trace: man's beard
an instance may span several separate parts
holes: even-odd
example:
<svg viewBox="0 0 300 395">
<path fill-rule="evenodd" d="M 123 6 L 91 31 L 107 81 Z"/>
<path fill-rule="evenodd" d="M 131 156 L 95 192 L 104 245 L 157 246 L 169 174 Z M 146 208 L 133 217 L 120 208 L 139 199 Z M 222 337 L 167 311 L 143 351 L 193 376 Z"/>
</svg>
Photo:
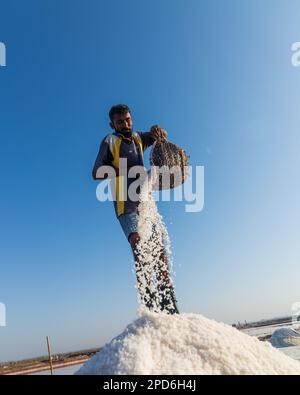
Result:
<svg viewBox="0 0 300 395">
<path fill-rule="evenodd" d="M 122 133 L 121 134 L 125 136 L 123 137 L 130 137 L 132 135 L 133 129 L 134 128 L 127 129 L 129 128 L 124 128 L 120 131 L 114 130 L 118 133 Z"/>
</svg>

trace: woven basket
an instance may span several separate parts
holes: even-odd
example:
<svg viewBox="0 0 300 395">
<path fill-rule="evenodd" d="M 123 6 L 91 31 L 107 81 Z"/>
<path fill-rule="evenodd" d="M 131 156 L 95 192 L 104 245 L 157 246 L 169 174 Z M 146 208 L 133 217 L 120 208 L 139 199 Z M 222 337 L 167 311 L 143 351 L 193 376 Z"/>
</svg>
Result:
<svg viewBox="0 0 300 395">
<path fill-rule="evenodd" d="M 172 189 L 182 184 L 187 179 L 188 175 L 189 157 L 183 149 L 167 141 L 160 143 L 154 142 L 150 154 L 150 164 L 152 168 L 155 167 L 156 178 L 154 181 L 152 188 L 155 190 Z"/>
</svg>

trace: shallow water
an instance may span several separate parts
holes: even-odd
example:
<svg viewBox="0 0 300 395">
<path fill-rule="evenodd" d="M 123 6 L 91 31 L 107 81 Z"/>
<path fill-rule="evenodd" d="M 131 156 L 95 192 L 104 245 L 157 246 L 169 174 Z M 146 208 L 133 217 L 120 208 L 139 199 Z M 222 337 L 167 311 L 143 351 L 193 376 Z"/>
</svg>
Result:
<svg viewBox="0 0 300 395">
<path fill-rule="evenodd" d="M 78 364 L 74 365 L 61 368 L 54 369 L 53 374 L 54 375 L 72 375 L 84 364 Z M 38 372 L 31 374 L 32 375 L 49 375 L 51 374 L 50 370 L 45 371 Z"/>
</svg>

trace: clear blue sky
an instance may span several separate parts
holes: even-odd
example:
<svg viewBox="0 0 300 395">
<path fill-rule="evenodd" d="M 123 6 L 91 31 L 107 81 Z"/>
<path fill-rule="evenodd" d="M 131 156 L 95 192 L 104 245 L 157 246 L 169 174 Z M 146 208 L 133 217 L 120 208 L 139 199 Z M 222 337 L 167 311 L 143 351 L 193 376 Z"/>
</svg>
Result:
<svg viewBox="0 0 300 395">
<path fill-rule="evenodd" d="M 0 361 L 46 354 L 45 335 L 51 336 L 53 353 L 104 345 L 136 317 L 137 303 L 131 251 L 115 217 L 111 202 L 99 203 L 95 196 L 97 183 L 90 176 L 100 140 L 109 132 L 108 111 L 114 103 L 125 102 L 132 108 L 135 129 L 147 131 L 156 122 L 168 130 L 170 140 L 186 149 L 190 155 L 192 165 L 205 165 L 205 207 L 201 213 L 185 213 L 183 203 L 159 203 L 173 241 L 175 277 L 180 311 L 198 313 L 230 323 L 240 320 L 253 320 L 291 313 L 291 304 L 300 300 L 299 185 L 300 68 L 292 67 L 290 46 L 300 39 L 300 1 L 272 0 L 223 1 L 177 0 L 152 1 L 56 0 L 31 1 L 1 0 L 0 41 L 5 43 L 7 51 L 7 67 L 0 67 L 0 174 L 1 178 L 0 301 L 7 307 L 7 327 L 0 327 Z"/>
</svg>

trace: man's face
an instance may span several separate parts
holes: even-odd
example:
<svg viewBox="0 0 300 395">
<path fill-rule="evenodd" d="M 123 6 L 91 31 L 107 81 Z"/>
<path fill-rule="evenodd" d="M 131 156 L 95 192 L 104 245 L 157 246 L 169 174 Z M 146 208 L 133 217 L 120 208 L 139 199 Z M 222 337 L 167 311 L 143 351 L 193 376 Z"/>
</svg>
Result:
<svg viewBox="0 0 300 395">
<path fill-rule="evenodd" d="M 132 120 L 131 116 L 129 112 L 128 112 L 124 114 L 114 114 L 114 118 L 112 123 L 111 121 L 110 124 L 111 128 L 116 130 L 118 132 L 125 132 L 132 131 Z"/>
</svg>

